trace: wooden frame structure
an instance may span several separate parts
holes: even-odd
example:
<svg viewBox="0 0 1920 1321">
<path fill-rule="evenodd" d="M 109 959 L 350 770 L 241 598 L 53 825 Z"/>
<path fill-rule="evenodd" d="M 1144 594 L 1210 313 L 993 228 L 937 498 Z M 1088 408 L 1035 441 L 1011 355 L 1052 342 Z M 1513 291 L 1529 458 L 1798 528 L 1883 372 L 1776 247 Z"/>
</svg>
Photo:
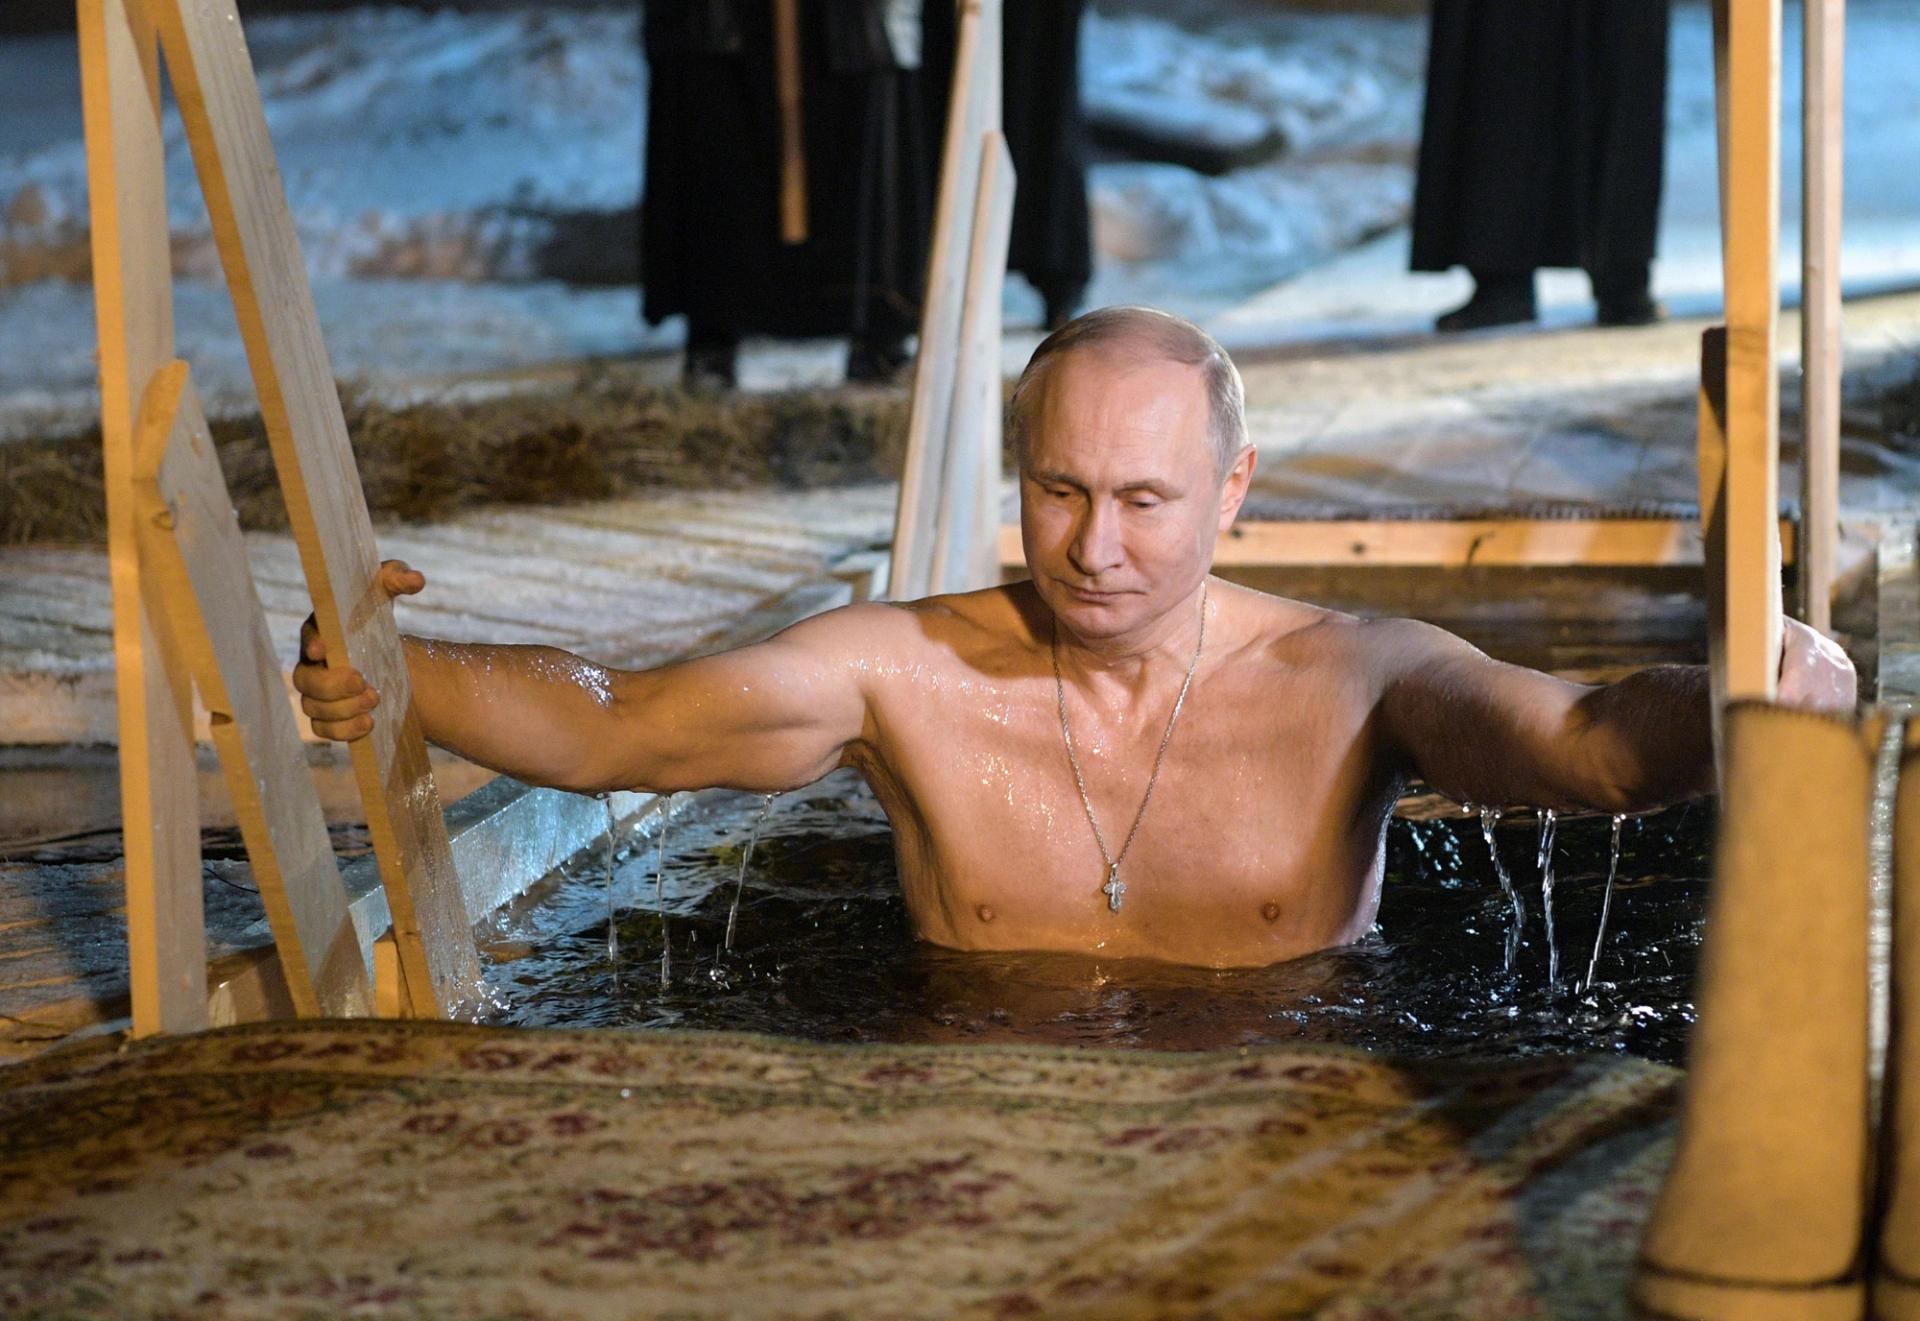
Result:
<svg viewBox="0 0 1920 1321">
<path fill-rule="evenodd" d="M 237 315 L 316 617 L 331 656 L 346 658 L 381 691 L 389 717 L 353 747 L 354 768 L 388 899 L 406 1008 L 418 1016 L 460 1012 L 477 1002 L 480 970 L 391 610 L 377 583 L 379 562 L 328 359 L 234 0 L 78 0 L 101 357 L 101 388 L 113 584 L 135 1034 L 189 1030 L 206 1023 L 205 952 L 189 690 L 195 676 L 213 714 L 237 715 L 242 690 L 261 701 L 255 658 L 205 645 L 193 677 L 194 629 L 184 628 L 169 665 L 152 624 L 164 606 L 193 608 L 210 636 L 234 625 L 196 595 L 193 557 L 149 535 L 142 555 L 136 480 L 136 411 L 151 389 L 160 392 L 149 422 L 148 497 L 165 503 L 168 466 L 196 431 L 190 392 L 172 354 L 171 283 L 160 114 L 159 52 L 163 49 Z M 311 864 L 311 828 L 292 817 L 248 835 L 257 874 L 283 878 L 282 911 L 275 932 L 291 982 L 310 981 L 303 1007 L 344 1011 L 364 1005 L 364 974 L 342 965 L 327 872 Z M 203 528 L 220 524 L 225 492 L 216 472 L 178 468 L 176 497 L 194 490 Z M 239 759 L 280 757 L 271 747 L 241 749 Z M 175 590 L 168 602 L 159 584 L 171 574 Z"/>
<path fill-rule="evenodd" d="M 133 460 L 141 566 L 164 602 L 161 630 L 168 671 L 189 673 L 210 715 L 211 731 L 278 951 L 290 1001 L 299 1016 L 355 1017 L 368 1013 L 372 995 L 317 790 L 310 775 L 241 534 L 202 409 L 184 363 L 175 361 L 156 373 L 143 405 Z"/>
</svg>

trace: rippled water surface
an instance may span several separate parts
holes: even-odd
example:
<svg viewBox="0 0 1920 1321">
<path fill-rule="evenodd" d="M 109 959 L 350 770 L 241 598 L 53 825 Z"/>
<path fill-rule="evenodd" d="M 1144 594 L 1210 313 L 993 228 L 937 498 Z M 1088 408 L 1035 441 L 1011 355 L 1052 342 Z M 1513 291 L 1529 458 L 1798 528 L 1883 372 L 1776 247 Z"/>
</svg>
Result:
<svg viewBox="0 0 1920 1321">
<path fill-rule="evenodd" d="M 1513 912 L 1494 875 L 1478 815 L 1392 822 L 1388 837 L 1388 879 L 1378 927 L 1363 943 L 1263 969 L 1216 971 L 1064 955 L 956 953 L 916 941 L 899 895 L 888 825 L 864 785 L 844 774 L 776 800 L 752 854 L 731 953 L 722 944 L 742 853 L 762 798 L 717 792 L 683 800 L 667 832 L 663 895 L 654 896 L 658 819 L 647 819 L 619 843 L 616 882 L 619 978 L 609 958 L 604 850 L 591 847 L 494 924 L 488 974 L 517 1024 L 754 1030 L 824 1041 L 1008 1041 L 1187 1050 L 1298 1040 L 1339 1042 L 1411 1055 L 1624 1051 L 1678 1064 L 1693 1015 L 1689 999 L 1705 897 L 1712 809 L 1694 804 L 1624 823 L 1620 874 L 1594 988 L 1581 994 L 1604 890 L 1611 823 L 1607 817 L 1560 818 L 1554 855 L 1560 983 L 1550 988 L 1536 861 L 1538 823 L 1531 814 L 1508 815 L 1492 834 L 1515 884 L 1531 901 L 1511 972 L 1503 956 Z M 660 983 L 663 931 L 671 946 L 668 984 Z"/>
</svg>

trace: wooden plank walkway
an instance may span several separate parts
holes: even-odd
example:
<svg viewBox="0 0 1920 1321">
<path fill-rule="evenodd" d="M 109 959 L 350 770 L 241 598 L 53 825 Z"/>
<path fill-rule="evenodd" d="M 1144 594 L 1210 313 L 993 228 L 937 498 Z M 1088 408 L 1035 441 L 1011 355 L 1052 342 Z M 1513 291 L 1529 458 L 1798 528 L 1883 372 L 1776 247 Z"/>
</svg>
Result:
<svg viewBox="0 0 1920 1321">
<path fill-rule="evenodd" d="M 614 665 L 648 664 L 695 650 L 722 627 L 852 552 L 885 541 L 892 519 L 894 488 L 877 485 L 796 492 L 669 492 L 562 509 L 493 509 L 468 513 L 442 524 L 381 529 L 381 554 L 406 559 L 430 578 L 425 594 L 397 605 L 402 629 L 453 640 L 547 643 Z M 110 603 L 105 552 L 97 548 L 31 546 L 0 549 L 0 744 L 112 744 L 114 737 Z M 291 663 L 300 622 L 310 609 L 291 536 L 255 533 L 247 536 L 249 555 L 276 648 Z"/>
</svg>

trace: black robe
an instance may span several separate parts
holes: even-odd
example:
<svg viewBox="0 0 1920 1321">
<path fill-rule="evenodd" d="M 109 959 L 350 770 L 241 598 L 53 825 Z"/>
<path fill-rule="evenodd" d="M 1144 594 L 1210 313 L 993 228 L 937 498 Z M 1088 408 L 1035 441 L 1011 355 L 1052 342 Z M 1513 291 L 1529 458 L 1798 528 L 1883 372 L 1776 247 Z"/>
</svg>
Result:
<svg viewBox="0 0 1920 1321">
<path fill-rule="evenodd" d="M 938 158 L 929 159 L 926 96 L 919 69 L 902 66 L 886 37 L 879 0 L 805 0 L 801 1 L 802 108 L 809 227 L 806 241 L 787 245 L 780 233 L 780 125 L 776 94 L 771 0 L 647 0 L 642 31 L 650 70 L 640 253 L 645 316 L 651 322 L 686 313 L 693 336 L 866 334 L 877 340 L 897 339 L 917 327 Z"/>
<path fill-rule="evenodd" d="M 1412 268 L 1429 272 L 1461 265 L 1476 271 L 1519 274 L 1543 267 L 1583 267 L 1604 282 L 1633 283 L 1654 257 L 1663 169 L 1669 0 L 1433 0 L 1427 93 L 1414 208 Z"/>
<path fill-rule="evenodd" d="M 1074 304 L 1092 276 L 1092 251 L 1088 180 L 1089 140 L 1080 98 L 1079 36 L 1086 0 L 1008 0 L 1003 9 L 1003 127 L 1017 180 L 1008 263 L 1051 303 Z M 926 72 L 929 97 L 937 97 L 943 112 L 932 121 L 937 132 L 942 126 L 954 55 L 953 5 L 930 0 L 926 6 Z"/>
</svg>

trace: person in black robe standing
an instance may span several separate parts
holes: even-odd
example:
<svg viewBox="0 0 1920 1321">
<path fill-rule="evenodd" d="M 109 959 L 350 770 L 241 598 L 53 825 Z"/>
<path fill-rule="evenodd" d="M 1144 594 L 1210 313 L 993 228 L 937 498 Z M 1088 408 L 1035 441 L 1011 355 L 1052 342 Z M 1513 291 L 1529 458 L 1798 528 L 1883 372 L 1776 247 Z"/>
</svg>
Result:
<svg viewBox="0 0 1920 1321">
<path fill-rule="evenodd" d="M 1072 318 L 1092 277 L 1091 217 L 1088 196 L 1089 141 L 1080 96 L 1080 32 L 1086 0 L 1005 0 L 1002 11 L 1003 59 L 1003 129 L 1017 179 L 1007 268 L 1022 275 L 1044 300 L 1046 328 L 1054 330 Z M 942 129 L 954 57 L 954 5 L 930 0 L 926 8 L 925 76 L 929 95 L 942 109 L 931 120 L 936 131 Z"/>
<path fill-rule="evenodd" d="M 1541 267 L 1579 267 L 1589 272 L 1602 325 L 1646 324 L 1662 315 L 1649 290 L 1663 173 L 1670 0 L 1433 0 L 1427 91 L 1414 206 L 1412 269 L 1437 272 L 1464 265 L 1476 280 L 1472 300 L 1438 319 L 1437 330 L 1449 332 L 1530 321 L 1537 316 L 1533 273 Z"/>
<path fill-rule="evenodd" d="M 886 380 L 906 359 L 906 337 L 917 326 L 937 166 L 927 155 L 926 94 L 920 75 L 919 0 L 804 0 L 799 6 L 807 234 L 801 243 L 784 242 L 781 230 L 781 121 L 776 88 L 774 16 L 771 0 L 645 0 L 642 34 L 650 72 L 640 253 L 644 316 L 655 324 L 677 313 L 688 317 L 687 382 L 699 386 L 732 386 L 738 345 L 743 335 L 849 336 L 848 377 L 857 380 Z M 952 0 L 926 0 L 930 9 Z"/>
<path fill-rule="evenodd" d="M 1073 318 L 1092 275 L 1091 219 L 1088 198 L 1088 136 L 1080 99 L 1079 40 L 1085 0 L 1009 0 L 1003 11 L 1004 81 L 1003 126 L 1017 178 L 1008 267 L 1025 277 L 1044 300 L 1046 329 L 1055 330 Z"/>
</svg>

